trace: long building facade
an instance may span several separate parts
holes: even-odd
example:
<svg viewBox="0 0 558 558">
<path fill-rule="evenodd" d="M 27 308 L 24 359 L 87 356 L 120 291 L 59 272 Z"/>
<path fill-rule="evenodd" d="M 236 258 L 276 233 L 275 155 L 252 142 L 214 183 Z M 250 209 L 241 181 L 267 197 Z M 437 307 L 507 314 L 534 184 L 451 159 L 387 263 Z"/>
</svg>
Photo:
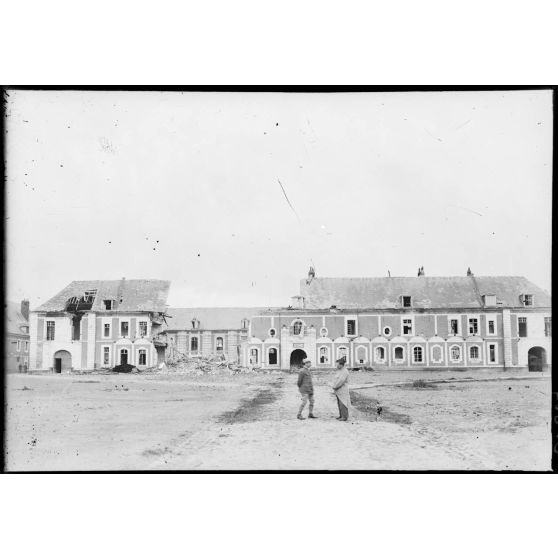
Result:
<svg viewBox="0 0 558 558">
<path fill-rule="evenodd" d="M 350 367 L 401 370 L 483 368 L 546 370 L 551 363 L 551 296 L 523 277 L 476 277 L 469 271 L 462 277 L 426 277 L 421 269 L 417 277 L 345 278 L 321 278 L 311 269 L 289 306 L 281 308 L 169 308 L 166 303 L 170 282 L 156 280 L 75 281 L 30 314 L 29 369 L 57 372 L 111 368 L 119 364 L 131 364 L 143 369 L 184 358 L 216 356 L 244 366 L 272 370 L 287 370 L 309 358 L 315 368 L 331 369 L 338 358 L 345 356 Z"/>
<path fill-rule="evenodd" d="M 379 369 L 469 368 L 482 367 L 545 370 L 551 362 L 551 305 L 550 296 L 523 277 L 476 277 L 470 272 L 464 277 L 426 277 L 422 272 L 416 277 L 356 278 L 319 278 L 311 271 L 307 278 L 301 281 L 300 293 L 288 308 L 267 310 L 251 317 L 248 341 L 242 348 L 241 363 L 264 368 L 287 369 L 308 357 L 316 368 L 334 368 L 336 359 L 345 356 L 349 366 Z"/>
</svg>

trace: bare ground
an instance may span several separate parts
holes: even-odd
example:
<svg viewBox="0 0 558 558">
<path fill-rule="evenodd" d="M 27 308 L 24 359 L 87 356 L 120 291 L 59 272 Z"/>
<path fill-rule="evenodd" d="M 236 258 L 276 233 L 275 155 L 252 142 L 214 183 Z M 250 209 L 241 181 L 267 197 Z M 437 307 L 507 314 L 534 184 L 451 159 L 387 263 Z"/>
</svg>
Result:
<svg viewBox="0 0 558 558">
<path fill-rule="evenodd" d="M 413 388 L 411 384 L 391 385 L 417 379 L 417 373 L 386 374 L 354 373 L 351 378 L 353 387 L 372 386 L 352 391 L 351 421 L 344 423 L 336 421 L 336 404 L 328 384 L 331 374 L 318 374 L 315 380 L 317 420 L 297 421 L 296 416 L 299 400 L 295 376 L 284 373 L 238 377 L 223 376 L 195 377 L 124 375 L 54 376 L 8 375 L 6 389 L 7 445 L 6 462 L 7 470 L 117 470 L 188 469 L 197 470 L 288 469 L 491 470 L 548 470 L 550 466 L 550 378 L 535 374 L 527 380 L 483 381 L 438 384 L 429 382 L 455 377 L 483 379 L 483 372 L 421 374 L 427 385 Z"/>
</svg>

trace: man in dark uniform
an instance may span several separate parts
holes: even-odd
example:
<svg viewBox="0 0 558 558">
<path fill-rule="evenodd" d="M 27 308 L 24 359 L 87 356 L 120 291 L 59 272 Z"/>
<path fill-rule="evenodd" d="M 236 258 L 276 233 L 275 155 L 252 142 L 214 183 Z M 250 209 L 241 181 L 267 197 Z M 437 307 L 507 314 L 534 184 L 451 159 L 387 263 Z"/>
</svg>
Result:
<svg viewBox="0 0 558 558">
<path fill-rule="evenodd" d="M 308 401 L 309 404 L 309 418 L 318 418 L 313 414 L 314 400 L 314 394 L 311 370 L 310 371 L 311 363 L 310 359 L 306 358 L 302 361 L 303 366 L 300 370 L 297 383 L 302 401 L 297 417 L 300 420 L 304 420 L 302 413 Z"/>
</svg>

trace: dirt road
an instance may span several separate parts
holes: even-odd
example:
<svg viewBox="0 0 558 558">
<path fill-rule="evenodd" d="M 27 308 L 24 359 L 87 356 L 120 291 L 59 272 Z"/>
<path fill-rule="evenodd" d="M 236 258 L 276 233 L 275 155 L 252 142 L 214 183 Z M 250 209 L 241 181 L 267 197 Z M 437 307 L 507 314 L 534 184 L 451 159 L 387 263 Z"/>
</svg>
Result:
<svg viewBox="0 0 558 558">
<path fill-rule="evenodd" d="M 293 375 L 284 374 L 248 378 L 153 378 L 117 376 L 46 377 L 15 375 L 8 378 L 8 469 L 93 470 L 97 469 L 264 470 L 320 469 L 457 470 L 507 469 L 544 470 L 550 467 L 550 379 L 534 377 L 528 381 L 445 384 L 417 390 L 408 385 L 354 390 L 350 422 L 336 422 L 336 403 L 324 376 L 315 381 L 317 420 L 296 420 L 299 397 Z"/>
</svg>

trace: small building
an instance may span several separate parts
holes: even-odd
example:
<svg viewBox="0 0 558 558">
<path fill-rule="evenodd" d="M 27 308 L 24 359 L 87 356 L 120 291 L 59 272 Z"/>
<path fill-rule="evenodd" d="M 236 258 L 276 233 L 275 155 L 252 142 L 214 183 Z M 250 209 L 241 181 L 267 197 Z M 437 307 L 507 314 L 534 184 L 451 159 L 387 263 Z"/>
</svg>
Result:
<svg viewBox="0 0 558 558">
<path fill-rule="evenodd" d="M 231 362 L 250 362 L 250 355 L 245 359 L 243 354 L 251 335 L 251 317 L 267 310 L 266 308 L 242 307 L 217 307 L 213 308 L 168 308 L 167 312 L 165 338 L 167 345 L 166 358 L 171 361 L 181 357 L 214 356 L 222 356 Z M 252 355 L 252 364 L 256 366 L 260 363 L 257 355 Z"/>
<path fill-rule="evenodd" d="M 29 363 L 29 350 L 30 346 L 29 323 L 29 300 L 22 300 L 21 303 L 12 302 L 10 301 L 6 302 L 6 311 L 5 366 L 6 372 L 11 373 L 17 372 L 24 373 L 28 371 Z"/>
<path fill-rule="evenodd" d="M 52 298 L 31 312 L 30 323 L 30 340 L 31 344 L 30 371 L 51 371 L 56 373 L 111 368 L 119 364 L 131 364 L 142 370 L 164 360 L 165 343 L 159 338 L 159 333 L 164 329 L 166 308 L 170 282 L 162 280 L 123 280 L 74 281 Z"/>
</svg>

